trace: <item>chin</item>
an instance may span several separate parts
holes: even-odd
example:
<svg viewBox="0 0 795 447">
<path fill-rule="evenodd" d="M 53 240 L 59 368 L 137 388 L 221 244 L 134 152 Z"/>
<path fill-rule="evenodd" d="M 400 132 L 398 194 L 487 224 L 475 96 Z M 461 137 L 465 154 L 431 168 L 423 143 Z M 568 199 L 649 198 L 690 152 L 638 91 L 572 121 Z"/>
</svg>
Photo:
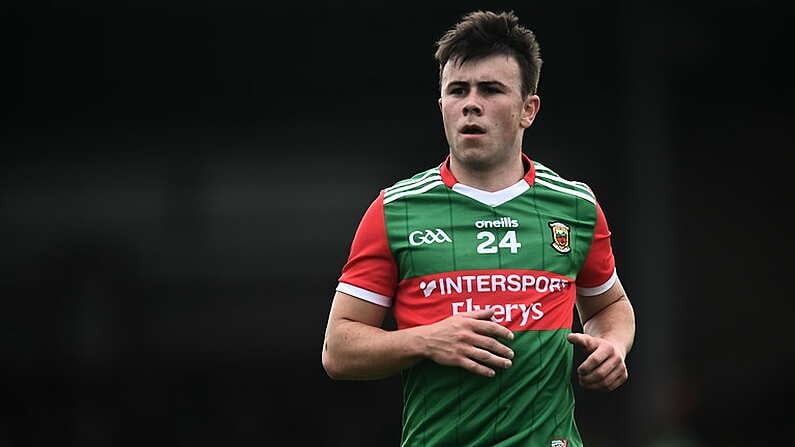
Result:
<svg viewBox="0 0 795 447">
<path fill-rule="evenodd" d="M 480 169 L 487 168 L 495 164 L 495 154 L 492 152 L 484 148 L 466 148 L 466 149 L 454 151 L 453 153 L 458 162 L 473 169 Z"/>
</svg>

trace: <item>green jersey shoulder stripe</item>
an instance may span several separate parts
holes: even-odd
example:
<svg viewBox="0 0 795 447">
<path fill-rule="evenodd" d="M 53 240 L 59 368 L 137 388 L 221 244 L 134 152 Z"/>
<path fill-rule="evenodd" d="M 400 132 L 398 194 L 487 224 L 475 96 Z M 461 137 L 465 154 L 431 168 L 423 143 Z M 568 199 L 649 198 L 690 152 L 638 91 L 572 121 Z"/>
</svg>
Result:
<svg viewBox="0 0 795 447">
<path fill-rule="evenodd" d="M 559 175 L 554 171 L 543 164 L 539 162 L 534 160 L 533 162 L 535 169 L 538 174 L 539 171 L 544 172 L 546 172 L 559 177 Z"/>
<path fill-rule="evenodd" d="M 428 177 L 432 175 L 439 175 L 440 171 L 438 167 L 426 170 L 415 175 L 410 178 L 398 181 L 390 187 L 386 188 L 387 191 L 391 189 L 418 182 L 423 180 Z"/>
<path fill-rule="evenodd" d="M 573 195 L 584 199 L 595 204 L 595 197 L 589 186 L 582 182 L 566 180 L 550 169 L 535 161 L 536 175 L 536 183 L 557 191 Z"/>
<path fill-rule="evenodd" d="M 403 197 L 416 194 L 420 194 L 436 187 L 444 184 L 440 175 L 439 168 L 434 168 L 417 175 L 409 179 L 400 181 L 385 190 L 384 199 L 384 204 L 390 203 Z"/>
<path fill-rule="evenodd" d="M 537 184 L 542 185 L 554 190 L 576 196 L 586 200 L 594 204 L 596 203 L 595 198 L 590 194 L 577 190 L 569 189 L 537 178 L 536 181 Z"/>
<path fill-rule="evenodd" d="M 401 186 L 392 187 L 386 190 L 385 195 L 387 197 L 391 196 L 403 191 L 412 190 L 417 189 L 427 184 L 437 180 L 441 180 L 441 176 L 437 175 L 430 175 L 428 177 L 410 184 L 401 185 Z"/>
<path fill-rule="evenodd" d="M 414 189 L 405 191 L 386 197 L 385 195 L 384 204 L 390 203 L 401 198 L 409 195 L 420 194 L 427 191 L 432 189 L 440 185 L 444 185 L 443 181 L 439 178 L 440 179 L 431 182 L 418 189 Z"/>
</svg>

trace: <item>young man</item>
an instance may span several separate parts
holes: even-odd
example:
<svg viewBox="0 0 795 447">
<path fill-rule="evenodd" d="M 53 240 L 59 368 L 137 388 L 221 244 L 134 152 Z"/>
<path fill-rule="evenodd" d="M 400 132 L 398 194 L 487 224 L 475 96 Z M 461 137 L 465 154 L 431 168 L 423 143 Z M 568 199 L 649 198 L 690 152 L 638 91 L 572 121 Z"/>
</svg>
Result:
<svg viewBox="0 0 795 447">
<path fill-rule="evenodd" d="M 634 339 L 634 313 L 616 273 L 606 218 L 588 185 L 565 179 L 522 153 L 523 131 L 531 126 L 539 110 L 540 99 L 536 94 L 541 61 L 534 33 L 520 25 L 515 14 L 477 11 L 469 14 L 439 40 L 436 57 L 440 65 L 440 107 L 450 153 L 441 164 L 381 191 L 364 215 L 357 230 L 331 306 L 322 355 L 323 366 L 332 379 L 379 379 L 401 372 L 404 391 L 402 446 L 550 446 L 583 446 L 573 417 L 574 401 L 570 380 L 574 344 L 588 355 L 576 371 L 581 385 L 595 390 L 614 390 L 628 379 L 625 359 Z M 393 310 L 398 330 L 383 330 L 382 325 L 388 308 Z M 571 333 L 575 303 L 584 329 L 584 334 Z"/>
</svg>

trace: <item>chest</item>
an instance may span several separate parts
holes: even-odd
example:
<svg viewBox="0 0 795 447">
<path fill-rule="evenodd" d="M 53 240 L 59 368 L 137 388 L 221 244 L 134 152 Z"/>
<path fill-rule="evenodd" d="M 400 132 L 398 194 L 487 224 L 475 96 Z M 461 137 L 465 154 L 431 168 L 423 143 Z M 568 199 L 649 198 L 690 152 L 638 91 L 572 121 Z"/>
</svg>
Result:
<svg viewBox="0 0 795 447">
<path fill-rule="evenodd" d="M 593 235 L 595 211 L 570 198 L 538 193 L 532 190 L 499 206 L 493 207 L 440 187 L 439 191 L 391 204 L 384 212 L 390 247 L 397 264 L 401 280 L 435 273 L 465 270 L 525 270 L 548 271 L 574 278 L 584 260 Z"/>
</svg>

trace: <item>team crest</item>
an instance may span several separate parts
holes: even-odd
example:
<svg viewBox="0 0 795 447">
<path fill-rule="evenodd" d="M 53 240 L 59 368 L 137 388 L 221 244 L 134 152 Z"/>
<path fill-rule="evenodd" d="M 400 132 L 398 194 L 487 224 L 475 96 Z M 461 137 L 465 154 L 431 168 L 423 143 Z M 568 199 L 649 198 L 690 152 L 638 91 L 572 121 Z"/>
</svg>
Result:
<svg viewBox="0 0 795 447">
<path fill-rule="evenodd" d="M 558 438 L 556 439 L 552 439 L 550 445 L 550 447 L 567 447 L 568 445 L 568 440 L 562 438 Z"/>
<path fill-rule="evenodd" d="M 567 253 L 571 251 L 570 242 L 570 227 L 560 222 L 550 222 L 548 224 L 552 232 L 552 237 L 553 241 L 551 245 L 555 250 L 561 253 Z"/>
</svg>

